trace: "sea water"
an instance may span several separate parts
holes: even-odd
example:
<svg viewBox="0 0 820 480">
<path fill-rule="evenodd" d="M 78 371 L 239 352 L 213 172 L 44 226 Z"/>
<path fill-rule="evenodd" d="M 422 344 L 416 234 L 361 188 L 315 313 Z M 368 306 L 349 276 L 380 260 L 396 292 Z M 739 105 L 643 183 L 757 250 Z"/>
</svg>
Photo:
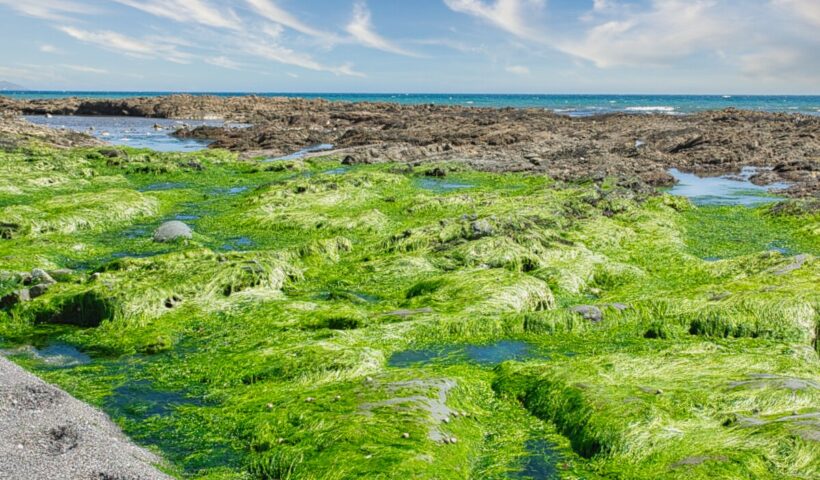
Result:
<svg viewBox="0 0 820 480">
<path fill-rule="evenodd" d="M 506 107 L 543 109 L 570 116 L 586 116 L 611 113 L 652 114 L 682 115 L 701 111 L 731 108 L 749 110 L 820 115 L 820 96 L 760 96 L 727 94 L 715 95 L 615 95 L 495 94 L 444 94 L 402 93 L 274 93 L 222 92 L 200 92 L 191 95 L 239 96 L 319 98 L 333 101 L 356 102 L 388 102 L 406 104 L 460 105 L 464 106 L 502 108 Z M 118 99 L 132 97 L 147 97 L 173 94 L 183 92 L 135 92 L 73 91 L 4 91 L 0 94 L 15 99 L 54 99 L 72 97 L 100 99 Z"/>
</svg>

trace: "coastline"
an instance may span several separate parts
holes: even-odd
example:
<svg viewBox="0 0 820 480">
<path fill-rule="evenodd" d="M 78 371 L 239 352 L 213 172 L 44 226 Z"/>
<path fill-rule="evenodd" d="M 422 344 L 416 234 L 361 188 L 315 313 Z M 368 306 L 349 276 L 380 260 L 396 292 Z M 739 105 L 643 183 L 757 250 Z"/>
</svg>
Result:
<svg viewBox="0 0 820 480">
<path fill-rule="evenodd" d="M 93 99 L 11 100 L 0 96 L 0 111 L 22 115 L 60 115 L 123 116 L 171 119 L 220 120 L 252 124 L 249 128 L 201 127 L 179 131 L 179 137 L 212 141 L 210 148 L 222 148 L 238 153 L 244 158 L 279 158 L 318 144 L 328 144 L 354 164 L 394 162 L 412 165 L 450 160 L 485 172 L 541 172 L 561 181 L 588 181 L 615 175 L 625 182 L 638 182 L 652 187 L 669 186 L 675 181 L 667 171 L 672 168 L 704 176 L 740 173 L 742 167 L 753 166 L 761 169 L 750 181 L 759 185 L 786 183 L 791 185 L 784 194 L 795 197 L 811 197 L 820 193 L 820 116 L 727 109 L 683 115 L 617 113 L 573 118 L 538 109 L 488 108 L 446 105 L 405 105 L 394 103 L 342 103 L 316 99 L 177 95 L 121 99 Z"/>
<path fill-rule="evenodd" d="M 67 344 L 90 362 L 59 373 L 94 391 L 95 399 L 132 437 L 158 448 L 179 475 L 227 477 L 415 475 L 423 478 L 509 478 L 515 471 L 564 472 L 569 479 L 595 472 L 619 478 L 712 478 L 716 470 L 738 478 L 757 478 L 762 460 L 773 477 L 795 470 L 816 474 L 816 464 L 794 465 L 785 445 L 811 460 L 818 439 L 816 298 L 818 202 L 769 198 L 765 192 L 739 192 L 762 202 L 745 204 L 728 192 L 724 203 L 701 208 L 695 199 L 658 192 L 674 165 L 711 174 L 728 171 L 763 184 L 792 180 L 791 196 L 816 196 L 818 120 L 811 117 L 729 110 L 686 116 L 626 115 L 573 119 L 541 111 L 278 100 L 168 98 L 36 105 L 50 114 L 124 113 L 162 118 L 226 118 L 251 120 L 251 128 L 206 127 L 177 133 L 188 138 L 216 139 L 218 149 L 164 152 L 106 144 L 90 134 L 35 125 L 7 114 L 0 121 L 0 149 L 6 182 L 0 221 L 3 300 L 0 327 L 13 347 L 28 345 L 44 324 L 62 325 L 32 352 Z M 82 419 L 88 411 L 72 402 L 55 404 L 58 413 Z M 182 222 L 182 238 L 166 243 L 156 232 Z M 56 451 L 73 445 L 74 429 L 58 429 Z M 327 139 L 340 148 L 289 155 Z M 122 436 L 102 421 L 101 441 Z M 0 372 L 23 375 L 0 357 Z M 658 434 L 684 428 L 687 436 Z M 27 417 L 11 408 L 11 420 Z"/>
</svg>

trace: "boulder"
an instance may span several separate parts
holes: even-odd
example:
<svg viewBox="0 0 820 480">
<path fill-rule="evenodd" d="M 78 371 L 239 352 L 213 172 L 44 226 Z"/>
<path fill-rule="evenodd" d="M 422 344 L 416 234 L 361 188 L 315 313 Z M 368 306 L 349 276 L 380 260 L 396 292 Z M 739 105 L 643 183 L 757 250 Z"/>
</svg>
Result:
<svg viewBox="0 0 820 480">
<path fill-rule="evenodd" d="M 155 232 L 153 238 L 154 241 L 160 243 L 168 242 L 180 239 L 192 239 L 192 231 L 190 227 L 181 221 L 169 221 L 162 224 Z"/>
<path fill-rule="evenodd" d="M 51 285 L 57 283 L 45 270 L 36 268 L 31 271 L 31 278 L 30 282 L 34 285 Z"/>
<path fill-rule="evenodd" d="M 585 319 L 595 323 L 602 321 L 603 317 L 603 313 L 598 307 L 589 305 L 582 305 L 571 308 L 571 311 L 581 316 Z"/>
<path fill-rule="evenodd" d="M 36 298 L 45 294 L 50 287 L 50 284 L 38 284 L 29 288 L 28 292 L 31 299 Z"/>
<path fill-rule="evenodd" d="M 0 298 L 0 308 L 5 309 L 9 309 L 13 307 L 17 304 L 22 302 L 29 301 L 31 297 L 28 289 L 22 289 L 10 293 Z"/>
</svg>

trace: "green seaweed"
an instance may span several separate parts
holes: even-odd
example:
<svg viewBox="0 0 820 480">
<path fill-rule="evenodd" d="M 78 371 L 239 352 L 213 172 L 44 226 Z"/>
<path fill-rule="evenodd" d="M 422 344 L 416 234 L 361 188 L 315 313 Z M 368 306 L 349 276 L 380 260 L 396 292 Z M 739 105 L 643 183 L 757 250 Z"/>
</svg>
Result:
<svg viewBox="0 0 820 480">
<path fill-rule="evenodd" d="M 29 301 L 5 304 L 0 313 L 0 339 L 4 347 L 64 341 L 94 356 L 92 364 L 60 369 L 18 354 L 14 360 L 109 413 L 137 441 L 159 451 L 179 478 L 525 478 L 541 471 L 562 478 L 809 478 L 819 474 L 816 412 L 820 382 L 816 349 L 820 308 L 817 210 L 808 201 L 757 207 L 699 207 L 667 194 L 635 194 L 608 178 L 599 184 L 561 184 L 538 174 L 477 172 L 452 163 L 414 169 L 396 165 L 358 165 L 337 173 L 338 157 L 263 163 L 220 151 L 180 154 L 128 149 L 54 149 L 31 145 L 0 153 L 0 261 L 2 297 L 27 287 L 24 272 L 72 268 L 41 295 Z M 456 355 L 446 361 L 391 363 L 392 355 L 431 348 L 484 348 L 502 341 L 527 346 L 527 352 L 495 366 Z M 156 245 L 151 233 L 163 221 L 182 217 L 195 230 L 192 240 Z M 425 173 L 434 168 L 450 176 L 439 180 L 471 188 L 429 188 Z M 595 306 L 601 317 L 585 315 Z"/>
</svg>

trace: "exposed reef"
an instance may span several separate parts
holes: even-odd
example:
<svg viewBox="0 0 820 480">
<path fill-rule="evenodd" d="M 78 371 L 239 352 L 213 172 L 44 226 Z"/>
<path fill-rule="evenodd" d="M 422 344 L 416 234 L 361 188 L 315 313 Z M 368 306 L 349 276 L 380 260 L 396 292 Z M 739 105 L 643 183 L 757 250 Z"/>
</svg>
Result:
<svg viewBox="0 0 820 480">
<path fill-rule="evenodd" d="M 353 103 L 285 98 L 190 96 L 186 95 L 115 100 L 85 100 L 77 98 L 21 101 L 0 98 L 0 110 L 23 114 L 122 115 L 162 118 L 217 119 L 252 123 L 251 129 L 204 127 L 177 132 L 180 136 L 213 140 L 212 148 L 225 148 L 251 156 L 281 157 L 313 145 L 330 144 L 353 163 L 457 161 L 487 172 L 527 171 L 542 172 L 560 180 L 583 180 L 615 175 L 656 186 L 674 183 L 667 170 L 674 167 L 687 172 L 710 175 L 739 172 L 743 166 L 765 167 L 751 179 L 760 184 L 791 182 L 790 196 L 811 196 L 820 191 L 820 117 L 734 110 L 714 111 L 685 116 L 620 114 L 573 119 L 540 109 L 499 109 L 433 105 L 404 105 L 380 103 Z"/>
</svg>

